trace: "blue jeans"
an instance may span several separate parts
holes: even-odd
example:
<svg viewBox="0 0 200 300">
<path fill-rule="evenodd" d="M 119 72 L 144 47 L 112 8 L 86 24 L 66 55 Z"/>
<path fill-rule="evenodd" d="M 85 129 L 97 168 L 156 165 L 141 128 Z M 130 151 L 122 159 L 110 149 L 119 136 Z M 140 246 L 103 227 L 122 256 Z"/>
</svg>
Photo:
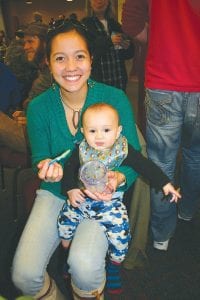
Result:
<svg viewBox="0 0 200 300">
<path fill-rule="evenodd" d="M 13 262 L 12 278 L 14 283 L 24 294 L 32 296 L 38 293 L 41 289 L 43 285 L 45 271 L 51 257 L 60 242 L 58 235 L 57 224 L 57 217 L 64 203 L 64 201 L 46 190 L 38 190 L 34 205 L 29 218 L 19 242 Z M 70 249 L 69 262 L 72 279 L 78 288 L 88 291 L 98 288 L 105 279 L 105 257 L 108 249 L 108 245 L 106 237 L 100 225 L 95 221 L 88 220 L 81 223 L 78 227 Z"/>
<path fill-rule="evenodd" d="M 193 217 L 196 209 L 198 197 L 200 196 L 200 93 L 192 93 L 154 90 L 146 89 L 146 96 L 147 126 L 146 130 L 147 150 L 149 158 L 155 162 L 169 177 L 172 182 L 174 181 L 177 154 L 180 148 L 182 157 L 181 162 L 182 163 L 180 179 L 180 183 L 182 198 L 178 207 L 181 216 L 188 217 Z M 176 226 L 177 216 L 177 208 L 175 203 L 171 203 L 167 201 L 160 201 L 163 196 L 162 191 L 156 191 L 152 188 L 151 193 L 151 228 L 154 241 L 160 242 L 168 240 L 173 234 Z"/>
</svg>

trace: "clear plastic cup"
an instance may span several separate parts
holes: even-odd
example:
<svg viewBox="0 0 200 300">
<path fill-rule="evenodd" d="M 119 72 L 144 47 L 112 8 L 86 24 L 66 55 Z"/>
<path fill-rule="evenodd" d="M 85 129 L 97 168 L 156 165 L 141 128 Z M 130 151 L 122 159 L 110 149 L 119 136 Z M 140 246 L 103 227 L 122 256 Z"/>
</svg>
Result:
<svg viewBox="0 0 200 300">
<path fill-rule="evenodd" d="M 105 165 L 101 162 L 96 160 L 92 161 L 90 161 L 86 163 L 80 168 L 79 175 L 80 179 L 84 185 L 86 189 L 87 189 L 92 192 L 97 192 L 101 193 L 105 190 L 107 181 L 107 169 Z"/>
<path fill-rule="evenodd" d="M 114 30 L 111 34 L 111 38 L 113 40 L 112 38 L 115 37 L 113 38 L 117 37 L 121 37 L 122 35 L 122 34 L 118 32 L 114 32 Z M 122 46 L 119 44 L 114 44 L 114 48 L 118 50 L 122 49 Z"/>
</svg>

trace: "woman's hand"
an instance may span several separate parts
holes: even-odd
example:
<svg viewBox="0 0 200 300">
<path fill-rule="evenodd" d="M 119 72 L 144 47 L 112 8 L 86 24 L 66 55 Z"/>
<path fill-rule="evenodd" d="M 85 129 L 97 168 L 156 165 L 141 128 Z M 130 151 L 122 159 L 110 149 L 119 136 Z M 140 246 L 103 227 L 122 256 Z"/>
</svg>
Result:
<svg viewBox="0 0 200 300">
<path fill-rule="evenodd" d="M 118 32 L 113 32 L 111 35 L 111 39 L 114 46 L 119 46 L 121 44 L 122 40 L 122 34 Z"/>
<path fill-rule="evenodd" d="M 38 177 L 42 180 L 43 180 L 47 182 L 57 182 L 61 180 L 63 176 L 63 170 L 62 166 L 58 163 L 56 162 L 50 165 L 49 166 L 49 161 L 50 163 L 51 159 L 46 159 L 41 161 L 40 161 L 37 166 L 39 170 L 38 175 Z"/>
<path fill-rule="evenodd" d="M 165 196 L 170 195 L 171 195 L 171 199 L 168 201 L 172 202 L 176 202 L 176 204 L 181 197 L 180 193 L 177 191 L 171 183 L 169 183 L 164 186 L 163 187 L 163 191 Z"/>
<path fill-rule="evenodd" d="M 95 200 L 100 201 L 110 201 L 112 198 L 113 193 L 116 191 L 117 187 L 125 181 L 125 177 L 124 174 L 121 173 L 116 171 L 108 171 L 107 174 L 108 181 L 106 185 L 106 189 L 101 193 L 97 192 L 93 193 L 88 190 L 84 190 L 84 193 L 89 197 Z"/>
<path fill-rule="evenodd" d="M 85 194 L 79 189 L 72 189 L 67 192 L 69 201 L 70 201 L 70 204 L 74 207 L 79 207 L 81 203 L 83 203 L 85 200 Z"/>
</svg>

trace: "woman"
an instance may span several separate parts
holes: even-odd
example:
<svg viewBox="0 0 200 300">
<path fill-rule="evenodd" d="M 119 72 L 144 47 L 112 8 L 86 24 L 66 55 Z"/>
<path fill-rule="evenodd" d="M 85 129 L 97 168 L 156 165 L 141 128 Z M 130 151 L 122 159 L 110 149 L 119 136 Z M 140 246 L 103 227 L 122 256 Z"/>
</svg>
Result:
<svg viewBox="0 0 200 300">
<path fill-rule="evenodd" d="M 92 16 L 86 17 L 81 21 L 93 32 L 94 54 L 92 70 L 92 78 L 98 81 L 117 87 L 126 91 L 127 79 L 128 81 L 127 74 L 125 63 L 125 60 L 133 58 L 134 52 L 134 48 L 132 43 L 128 37 L 123 33 L 120 23 L 113 17 L 111 2 L 110 0 L 91 0 L 89 1 L 91 8 Z"/>
<path fill-rule="evenodd" d="M 136 149 L 140 148 L 138 141 L 133 115 L 131 111 L 131 106 L 124 92 L 113 87 L 90 80 L 92 57 L 89 34 L 85 27 L 76 20 L 65 20 L 62 24 L 56 25 L 48 32 L 46 50 L 50 69 L 55 81 L 52 87 L 29 103 L 27 114 L 28 122 L 27 126 L 32 152 L 33 165 L 37 167 L 39 177 L 42 181 L 41 187 L 38 191 L 33 208 L 17 248 L 13 265 L 13 280 L 15 284 L 24 294 L 28 294 L 37 299 L 43 297 L 43 299 L 63 299 L 56 296 L 58 290 L 45 271 L 50 258 L 52 254 L 60 242 L 56 226 L 58 214 L 64 203 L 65 197 L 61 195 L 61 188 L 60 181 L 62 177 L 64 160 L 49 165 L 50 160 L 68 149 L 73 150 L 76 144 L 82 140 L 83 136 L 80 130 L 80 117 L 83 111 L 90 105 L 97 102 L 108 102 L 118 110 L 123 128 L 123 133 Z M 108 243 L 105 234 L 97 222 L 85 219 L 78 227 L 71 246 L 68 260 L 72 281 L 74 295 L 78 295 L 79 299 L 103 294 L 105 281 L 105 259 L 108 247 Z M 123 167 L 110 174 L 110 183 L 114 189 L 126 179 L 126 189 L 130 186 L 137 176 L 131 168 Z M 84 191 L 95 200 L 107 200 L 106 196 L 94 194 Z"/>
</svg>

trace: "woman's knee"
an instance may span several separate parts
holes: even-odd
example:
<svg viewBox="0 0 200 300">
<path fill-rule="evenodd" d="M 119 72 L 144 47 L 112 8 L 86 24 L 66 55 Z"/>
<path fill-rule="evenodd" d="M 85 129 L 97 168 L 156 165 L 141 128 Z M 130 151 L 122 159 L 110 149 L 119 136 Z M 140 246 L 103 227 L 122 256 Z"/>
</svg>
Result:
<svg viewBox="0 0 200 300">
<path fill-rule="evenodd" d="M 68 260 L 69 265 L 72 272 L 75 273 L 79 274 L 79 277 L 82 277 L 84 281 L 84 278 L 87 273 L 88 275 L 88 276 L 92 278 L 95 277 L 95 273 L 97 273 L 105 267 L 105 260 L 102 261 L 94 260 L 93 257 L 89 257 L 83 253 L 78 253 L 78 255 L 75 254 L 70 252 Z"/>
<path fill-rule="evenodd" d="M 105 257 L 104 260 L 96 260 L 92 258 L 94 257 L 89 257 L 83 253 L 79 253 L 76 255 L 77 254 L 71 252 L 69 255 L 68 261 L 70 268 L 70 272 L 72 277 L 72 281 L 81 289 L 86 290 L 92 290 L 97 288 L 101 285 L 105 278 Z"/>
<path fill-rule="evenodd" d="M 20 266 L 20 268 L 17 267 L 17 265 L 13 264 L 12 276 L 12 280 L 14 284 L 23 294 L 30 295 L 35 295 L 42 288 L 44 279 L 44 276 L 33 272 L 28 266 Z"/>
<path fill-rule="evenodd" d="M 87 221 L 83 220 L 78 227 L 75 235 L 71 245 L 68 261 L 70 267 L 70 271 L 72 278 L 72 280 L 77 287 L 84 290 L 92 290 L 97 288 L 101 285 L 105 278 L 105 259 L 108 248 L 108 244 L 107 239 L 104 232 L 102 228 L 98 223 L 99 222 L 89 220 Z"/>
</svg>

